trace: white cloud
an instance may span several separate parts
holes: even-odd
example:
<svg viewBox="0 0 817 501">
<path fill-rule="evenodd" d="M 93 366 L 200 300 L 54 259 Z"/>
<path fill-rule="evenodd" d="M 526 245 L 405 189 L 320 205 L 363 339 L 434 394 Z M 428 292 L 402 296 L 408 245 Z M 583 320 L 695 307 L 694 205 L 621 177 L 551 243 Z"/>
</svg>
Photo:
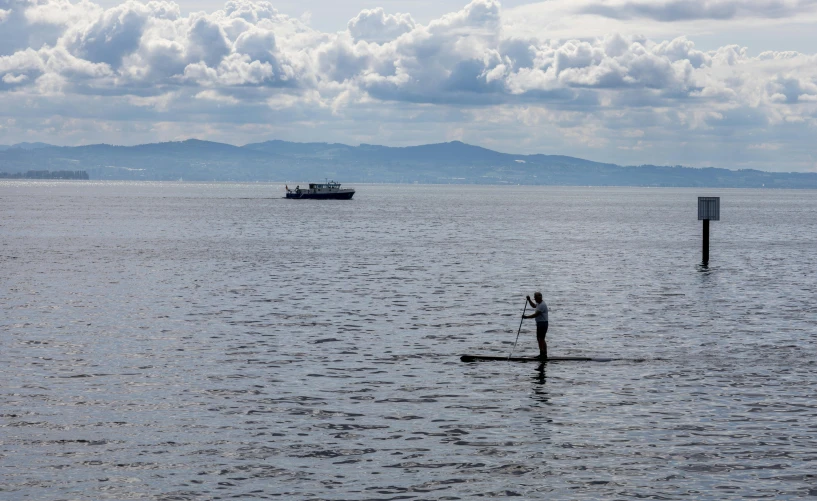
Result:
<svg viewBox="0 0 817 501">
<path fill-rule="evenodd" d="M 88 61 L 98 63 L 106 63 L 113 67 L 118 67 L 124 57 L 138 48 L 145 25 L 154 13 L 143 4 L 130 0 L 129 2 L 103 12 L 90 22 L 85 23 L 81 22 L 74 24 L 68 30 L 61 41 L 73 54 Z"/>
<path fill-rule="evenodd" d="M 24 15 L 26 20 L 32 24 L 45 24 L 63 28 L 75 23 L 86 23 L 91 19 L 101 16 L 104 11 L 101 7 L 87 0 L 83 0 L 76 2 L 71 2 L 67 0 L 49 0 L 51 1 L 39 2 L 35 1 L 29 2 L 25 2 Z"/>
<path fill-rule="evenodd" d="M 726 45 L 713 50 L 698 50 L 692 36 L 660 38 L 635 34 L 632 30 L 603 30 L 599 36 L 560 36 L 570 31 L 557 16 L 540 25 L 538 16 L 521 17 L 519 8 L 506 16 L 496 0 L 478 0 L 426 24 L 417 24 L 409 14 L 389 14 L 382 9 L 362 10 L 341 33 L 323 33 L 310 28 L 301 20 L 281 14 L 269 2 L 231 1 L 221 10 L 183 15 L 175 3 L 128 1 L 107 10 L 85 0 L 0 0 L 1 27 L 14 26 L 0 46 L 0 119 L 57 115 L 103 122 L 137 119 L 144 121 L 143 132 L 163 141 L 180 133 L 186 125 L 210 119 L 209 129 L 230 136 L 240 122 L 244 133 L 270 134 L 270 120 L 308 126 L 284 129 L 326 131 L 327 138 L 340 141 L 371 136 L 370 142 L 432 142 L 456 130 L 457 137 L 507 150 L 543 151 L 581 155 L 593 150 L 621 163 L 658 163 L 679 140 L 701 146 L 683 149 L 673 163 L 701 164 L 723 158 L 740 167 L 750 144 L 773 144 L 794 152 L 808 148 L 817 123 L 817 55 L 792 51 L 764 51 L 753 57 L 742 45 Z M 689 19 L 730 22 L 737 18 L 774 18 L 811 13 L 815 2 L 778 0 L 777 4 L 711 0 L 649 3 L 579 0 L 538 6 L 551 14 L 561 12 L 569 19 L 612 18 L 613 26 L 628 27 L 644 16 L 680 26 Z M 406 133 L 389 135 L 388 127 L 404 131 L 413 120 L 426 124 Z M 715 145 L 724 138 L 735 144 L 736 151 Z M 106 127 L 101 133 L 114 135 L 123 128 Z M 508 131 L 502 147 L 496 130 Z M 614 15 L 604 10 L 616 6 L 622 10 Z M 711 157 L 695 156 L 694 152 L 710 152 Z"/>
<path fill-rule="evenodd" d="M 12 73 L 7 73 L 3 76 L 2 81 L 10 85 L 19 84 L 25 82 L 29 78 L 27 75 L 23 74 L 16 75 Z"/>
<path fill-rule="evenodd" d="M 644 36 L 653 39 L 671 39 L 681 36 L 723 40 L 733 36 L 731 43 L 751 44 L 755 50 L 759 41 L 769 42 L 778 39 L 791 38 L 790 32 L 805 40 L 797 45 L 803 48 L 813 45 L 813 39 L 802 34 L 812 31 L 817 18 L 817 0 L 591 0 L 547 0 L 523 5 L 506 11 L 503 16 L 504 26 L 518 36 L 558 39 L 580 38 L 603 38 L 614 32 L 630 36 Z"/>
<path fill-rule="evenodd" d="M 197 99 L 213 101 L 226 104 L 233 105 L 239 104 L 239 100 L 231 96 L 222 95 L 218 91 L 212 90 L 207 90 L 197 93 L 195 97 Z"/>
<path fill-rule="evenodd" d="M 749 144 L 748 147 L 749 149 L 760 150 L 765 150 L 776 151 L 781 149 L 782 145 L 778 144 L 768 143 L 760 143 L 758 144 Z"/>
<path fill-rule="evenodd" d="M 349 21 L 348 26 L 348 30 L 352 37 L 356 41 L 361 41 L 381 43 L 393 40 L 404 34 L 413 30 L 417 26 L 409 14 L 403 14 L 389 15 L 381 8 L 369 10 L 363 10 L 356 17 Z"/>
<path fill-rule="evenodd" d="M 46 69 L 46 65 L 38 52 L 31 49 L 17 52 L 9 56 L 0 56 L 0 72 L 3 84 L 0 84 L 0 91 L 7 91 L 20 86 L 35 79 L 44 73 Z"/>
<path fill-rule="evenodd" d="M 727 20 L 752 17 L 767 18 L 777 18 L 790 17 L 805 13 L 814 12 L 817 7 L 817 1 L 813 0 L 654 0 L 648 1 L 595 0 L 576 9 L 582 13 L 594 14 L 616 19 L 646 18 L 663 22 L 698 20 L 704 19 Z"/>
<path fill-rule="evenodd" d="M 800 102 L 815 101 L 817 98 L 817 79 L 809 78 L 804 78 L 792 75 L 779 75 L 767 83 L 767 91 L 771 101 L 792 104 Z"/>
</svg>

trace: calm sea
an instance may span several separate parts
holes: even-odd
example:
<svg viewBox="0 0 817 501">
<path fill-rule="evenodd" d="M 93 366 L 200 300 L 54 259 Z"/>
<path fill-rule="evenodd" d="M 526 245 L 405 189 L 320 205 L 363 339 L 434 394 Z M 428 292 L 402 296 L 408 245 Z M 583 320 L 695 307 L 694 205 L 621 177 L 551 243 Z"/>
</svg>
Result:
<svg viewBox="0 0 817 501">
<path fill-rule="evenodd" d="M 0 492 L 2 500 L 251 499 L 342 500 L 442 500 L 518 497 L 524 499 L 792 499 L 817 495 L 817 191 L 360 185 L 352 202 L 282 200 L 283 184 L 232 184 L 2 181 L 0 187 Z M 515 340 L 526 295 L 541 290 L 550 309 L 549 351 L 552 355 L 612 358 L 610 362 L 512 363 L 461 363 L 459 354 L 508 355 Z M 700 269 L 701 224 L 697 219 L 697 196 L 721 196 L 721 221 L 712 223 L 710 268 Z M 515 354 L 536 354 L 533 320 L 524 322 Z"/>
</svg>

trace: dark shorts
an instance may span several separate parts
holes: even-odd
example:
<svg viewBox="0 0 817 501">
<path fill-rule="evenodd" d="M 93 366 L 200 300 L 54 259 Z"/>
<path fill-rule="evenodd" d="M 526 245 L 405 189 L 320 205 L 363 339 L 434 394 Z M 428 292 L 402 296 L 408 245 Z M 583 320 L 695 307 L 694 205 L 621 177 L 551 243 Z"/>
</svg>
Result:
<svg viewBox="0 0 817 501">
<path fill-rule="evenodd" d="M 536 324 L 537 330 L 537 338 L 540 339 L 544 339 L 546 335 L 548 328 L 548 322 L 541 322 Z"/>
</svg>

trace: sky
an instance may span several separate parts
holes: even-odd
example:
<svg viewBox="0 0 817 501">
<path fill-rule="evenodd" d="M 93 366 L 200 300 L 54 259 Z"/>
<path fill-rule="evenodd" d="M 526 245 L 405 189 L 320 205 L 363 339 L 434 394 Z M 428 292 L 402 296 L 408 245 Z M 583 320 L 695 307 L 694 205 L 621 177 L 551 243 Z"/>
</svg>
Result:
<svg viewBox="0 0 817 501">
<path fill-rule="evenodd" d="M 68 146 L 101 143 L 128 145 L 195 138 L 240 145 L 274 139 L 402 146 L 458 140 L 503 152 L 558 154 L 626 165 L 656 164 L 817 173 L 817 0 L 526 0 L 420 1 L 388 0 L 216 1 L 0 0 L 0 144 L 39 142 Z"/>
</svg>

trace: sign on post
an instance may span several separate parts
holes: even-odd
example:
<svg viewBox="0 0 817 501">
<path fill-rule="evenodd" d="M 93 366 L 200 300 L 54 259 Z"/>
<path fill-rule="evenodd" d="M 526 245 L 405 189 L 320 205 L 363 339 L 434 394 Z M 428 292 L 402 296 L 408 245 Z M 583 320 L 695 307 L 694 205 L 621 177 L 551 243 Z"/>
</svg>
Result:
<svg viewBox="0 0 817 501">
<path fill-rule="evenodd" d="M 719 221 L 720 197 L 698 197 L 698 220 L 703 220 L 702 265 L 708 267 L 709 255 L 709 221 Z"/>
<path fill-rule="evenodd" d="M 698 197 L 698 220 L 704 220 L 719 221 L 719 207 L 720 197 Z"/>
</svg>

